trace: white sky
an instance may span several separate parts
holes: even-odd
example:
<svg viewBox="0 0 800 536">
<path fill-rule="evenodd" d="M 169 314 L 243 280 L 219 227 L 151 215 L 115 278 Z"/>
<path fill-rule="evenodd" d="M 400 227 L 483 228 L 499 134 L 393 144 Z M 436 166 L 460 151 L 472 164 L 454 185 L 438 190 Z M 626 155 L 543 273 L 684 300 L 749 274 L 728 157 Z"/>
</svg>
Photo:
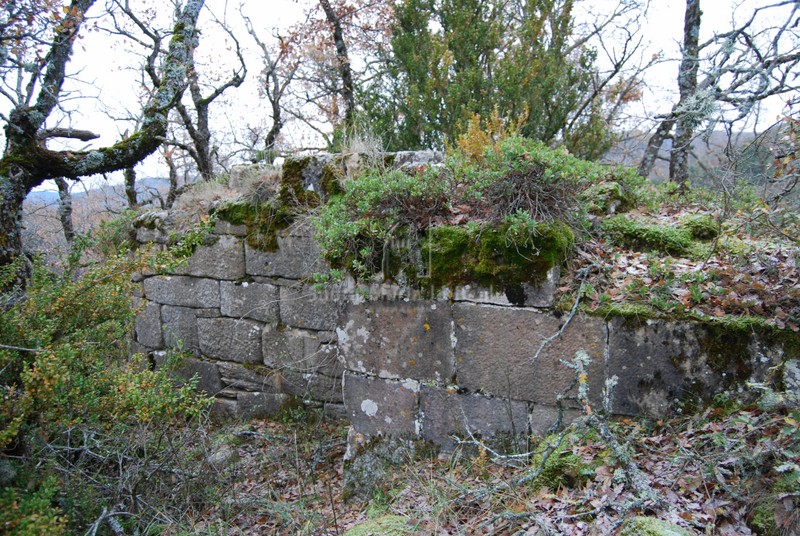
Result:
<svg viewBox="0 0 800 536">
<path fill-rule="evenodd" d="M 81 93 L 97 94 L 115 116 L 123 116 L 125 107 L 136 111 L 137 80 L 131 69 L 131 57 L 100 32 L 86 34 L 77 44 L 73 58 L 73 67 L 82 66 L 80 78 L 88 83 L 77 87 Z M 241 43 L 249 52 L 248 78 L 243 88 L 230 90 L 217 107 L 226 106 L 221 119 L 239 125 L 249 122 L 269 124 L 268 106 L 261 103 L 257 96 L 257 78 L 260 68 L 255 46 L 241 24 L 236 1 L 207 0 L 206 9 L 232 24 Z M 660 52 L 667 58 L 678 58 L 682 36 L 684 0 L 653 0 L 642 32 L 649 44 L 645 52 L 647 56 Z M 274 28 L 284 28 L 303 19 L 303 7 L 295 0 L 243 0 L 243 9 L 266 39 Z M 704 0 L 701 4 L 703 11 L 701 40 L 729 28 L 735 12 L 746 14 L 755 6 L 765 5 L 765 0 Z M 676 92 L 677 60 L 661 64 L 647 75 L 653 92 L 649 94 L 638 113 L 650 116 L 668 111 L 671 105 L 670 96 Z M 73 127 L 91 129 L 103 135 L 100 139 L 83 147 L 103 146 L 117 141 L 126 127 L 110 118 L 106 108 L 102 108 L 98 101 L 84 102 L 77 106 L 83 115 L 73 115 Z M 201 14 L 202 35 L 200 53 L 208 56 L 217 68 L 230 72 L 233 53 L 228 50 L 224 39 L 216 36 L 209 23 L 212 18 L 207 10 Z M 143 176 L 166 176 L 166 167 L 158 158 L 152 158 L 138 168 Z M 597 9 L 614 0 L 584 0 Z M 768 115 L 770 120 L 780 113 L 780 105 L 772 107 Z M 98 14 L 102 5 L 93 8 Z"/>
</svg>

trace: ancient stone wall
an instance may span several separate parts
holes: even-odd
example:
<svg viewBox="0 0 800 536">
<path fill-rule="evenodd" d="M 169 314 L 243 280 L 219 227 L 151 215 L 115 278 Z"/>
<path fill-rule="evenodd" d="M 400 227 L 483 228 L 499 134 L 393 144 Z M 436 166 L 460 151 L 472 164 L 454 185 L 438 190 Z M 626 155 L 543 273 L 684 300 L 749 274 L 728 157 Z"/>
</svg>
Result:
<svg viewBox="0 0 800 536">
<path fill-rule="evenodd" d="M 564 327 L 567 316 L 551 307 L 559 273 L 555 268 L 538 288 L 525 288 L 526 299 L 509 301 L 503 289 L 465 287 L 440 290 L 434 297 L 384 281 L 360 288 L 349 280 L 320 289 L 309 282 L 314 274 L 328 271 L 309 222 L 301 219 L 278 234 L 276 251 L 261 251 L 248 244 L 246 227 L 217 221 L 213 243 L 200 247 L 191 258 L 171 275 L 147 275 L 141 277 L 141 308 L 136 321 L 135 344 L 138 351 L 150 353 L 159 364 L 171 348 L 181 348 L 192 354 L 178 372 L 182 377 L 200 376 L 199 387 L 216 398 L 215 413 L 246 418 L 274 415 L 295 402 L 350 421 L 357 441 L 380 435 L 422 438 L 446 449 L 455 446 L 454 436 L 494 437 L 514 442 L 532 434 L 545 435 L 557 416 L 556 401 L 566 396 L 567 414 L 575 413 L 575 373 L 565 365 L 582 349 L 591 357 L 588 380 L 592 402 L 599 408 L 606 379 L 617 377 L 610 407 L 621 415 L 663 415 L 749 380 L 770 380 L 783 363 L 799 360 L 797 337 L 783 337 L 765 332 L 730 329 L 711 324 L 617 317 L 601 318 L 579 313 Z M 141 240 L 165 241 L 166 231 L 141 229 Z"/>
</svg>

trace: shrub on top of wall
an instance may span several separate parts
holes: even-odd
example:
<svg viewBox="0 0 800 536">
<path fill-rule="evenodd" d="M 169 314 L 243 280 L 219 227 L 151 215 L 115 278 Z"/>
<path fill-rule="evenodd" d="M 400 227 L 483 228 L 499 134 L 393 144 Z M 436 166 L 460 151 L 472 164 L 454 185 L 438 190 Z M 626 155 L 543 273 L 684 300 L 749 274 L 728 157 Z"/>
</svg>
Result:
<svg viewBox="0 0 800 536">
<path fill-rule="evenodd" d="M 441 167 L 422 166 L 410 172 L 395 170 L 372 170 L 346 183 L 344 192 L 331 198 L 315 217 L 317 234 L 326 256 L 333 266 L 349 271 L 359 278 L 367 278 L 379 272 L 389 275 L 400 270 L 407 277 L 424 272 L 425 268 L 391 267 L 390 254 L 398 243 L 416 243 L 417 251 L 405 251 L 406 261 L 419 264 L 422 258 L 419 243 L 431 255 L 442 255 L 446 250 L 450 259 L 439 258 L 441 262 L 455 262 L 460 268 L 466 263 L 484 267 L 457 278 L 460 283 L 481 282 L 483 274 L 490 278 L 509 271 L 496 266 L 516 265 L 514 272 L 528 272 L 527 280 L 541 279 L 542 269 L 529 270 L 532 257 L 539 268 L 563 261 L 575 238 L 583 232 L 589 206 L 579 199 L 580 192 L 600 183 L 614 181 L 626 194 L 626 204 L 633 204 L 644 182 L 632 170 L 611 168 L 578 159 L 560 150 L 554 150 L 537 141 L 511 136 L 487 148 L 483 159 L 476 159 L 456 153 Z M 462 235 L 470 229 L 458 251 L 453 251 L 453 236 Z M 429 234 L 427 229 L 437 229 L 436 233 Z M 516 284 L 521 277 L 510 277 Z"/>
</svg>

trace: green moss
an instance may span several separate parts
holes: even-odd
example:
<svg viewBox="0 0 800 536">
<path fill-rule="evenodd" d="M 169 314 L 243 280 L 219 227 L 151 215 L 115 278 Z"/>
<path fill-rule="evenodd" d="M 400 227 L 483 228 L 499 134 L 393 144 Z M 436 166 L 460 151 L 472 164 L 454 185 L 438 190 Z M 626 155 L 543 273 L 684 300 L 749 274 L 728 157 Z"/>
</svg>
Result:
<svg viewBox="0 0 800 536">
<path fill-rule="evenodd" d="M 683 220 L 681 225 L 688 230 L 693 238 L 700 240 L 711 240 L 717 237 L 719 233 L 719 225 L 716 219 L 710 214 L 704 214 L 694 215 Z"/>
<path fill-rule="evenodd" d="M 590 186 L 581 192 L 578 197 L 586 206 L 588 212 L 599 215 L 624 212 L 629 210 L 634 207 L 635 201 L 634 196 L 624 189 L 620 183 L 616 181 L 605 181 Z"/>
<path fill-rule="evenodd" d="M 303 174 L 305 170 L 311 163 L 313 159 L 312 157 L 304 157 L 300 158 L 287 158 L 282 167 L 281 182 L 279 193 L 279 198 L 283 206 L 298 206 L 313 207 L 318 206 L 320 201 L 319 197 L 315 192 L 306 190 L 303 185 Z"/>
<path fill-rule="evenodd" d="M 641 322 L 654 318 L 658 318 L 659 314 L 657 310 L 642 304 L 636 303 L 613 303 L 596 308 L 595 311 L 583 310 L 592 315 L 601 317 L 608 319 L 616 317 L 620 317 L 631 320 L 635 320 Z"/>
<path fill-rule="evenodd" d="M 578 439 L 571 434 L 563 438 L 561 442 L 549 456 L 544 461 L 544 452 L 540 452 L 531 457 L 531 467 L 542 467 L 539 475 L 531 481 L 531 485 L 536 489 L 544 487 L 554 491 L 561 487 L 574 487 L 584 482 L 595 475 L 595 468 L 606 461 L 601 457 L 596 458 L 588 465 L 582 458 L 572 452 L 572 444 Z M 558 442 L 559 436 L 554 434 L 543 439 L 538 446 L 537 451 L 544 451 L 547 446 Z"/>
<path fill-rule="evenodd" d="M 507 224 L 494 228 L 489 226 L 470 228 L 458 226 L 441 226 L 429 229 L 421 240 L 420 247 L 424 273 L 419 276 L 435 288 L 473 283 L 488 287 L 505 288 L 524 283 L 536 283 L 544 279 L 551 268 L 564 260 L 573 243 L 574 237 L 570 229 L 562 224 L 541 224 L 524 236 L 519 236 L 511 226 Z"/>
<path fill-rule="evenodd" d="M 369 536 L 373 535 L 394 536 L 400 536 L 417 533 L 417 523 L 410 519 L 402 516 L 394 515 L 386 515 L 355 526 L 345 532 L 345 536 Z"/>
<path fill-rule="evenodd" d="M 278 238 L 280 231 L 287 229 L 302 210 L 281 205 L 277 207 L 270 203 L 265 203 L 257 205 L 242 201 L 225 202 L 215 210 L 214 215 L 219 219 L 235 225 L 245 225 L 247 230 L 246 241 L 253 248 L 264 251 L 276 251 L 278 247 Z"/>
<path fill-rule="evenodd" d="M 341 157 L 338 157 L 324 165 L 322 172 L 320 186 L 324 199 L 328 199 L 334 196 L 341 195 L 344 191 L 341 186 L 341 180 L 343 177 L 343 173 L 341 163 Z"/>
<path fill-rule="evenodd" d="M 656 518 L 644 516 L 637 516 L 630 519 L 624 523 L 619 533 L 619 536 L 692 536 L 693 532 L 671 523 Z"/>
<path fill-rule="evenodd" d="M 660 252 L 672 255 L 689 255 L 693 252 L 694 246 L 691 233 L 686 227 L 672 227 L 664 225 L 646 224 L 636 221 L 625 216 L 617 216 L 604 220 L 601 224 L 602 229 L 615 243 L 640 250 Z"/>
</svg>

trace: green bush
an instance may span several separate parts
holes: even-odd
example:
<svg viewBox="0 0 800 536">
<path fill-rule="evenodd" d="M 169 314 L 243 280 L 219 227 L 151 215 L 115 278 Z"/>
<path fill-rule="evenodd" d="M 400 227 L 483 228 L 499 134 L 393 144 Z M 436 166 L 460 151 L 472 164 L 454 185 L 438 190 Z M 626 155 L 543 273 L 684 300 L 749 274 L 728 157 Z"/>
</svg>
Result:
<svg viewBox="0 0 800 536">
<path fill-rule="evenodd" d="M 567 247 L 571 246 L 573 236 L 583 232 L 587 206 L 578 200 L 578 193 L 600 182 L 614 181 L 626 192 L 628 203 L 634 201 L 644 181 L 629 169 L 605 167 L 578 159 L 562 151 L 552 149 L 539 142 L 513 135 L 485 147 L 483 158 L 476 158 L 474 154 L 452 154 L 443 166 L 434 166 L 410 173 L 397 170 L 371 170 L 346 183 L 344 192 L 332 198 L 317 214 L 315 223 L 325 255 L 336 267 L 348 270 L 359 277 L 368 277 L 386 268 L 387 252 L 391 242 L 420 242 L 428 229 L 448 225 L 466 230 L 467 225 L 478 226 L 478 232 L 473 234 L 481 241 L 486 233 L 503 233 L 499 240 L 505 249 L 530 247 L 523 255 L 540 250 L 541 238 L 558 229 L 558 235 L 570 234 Z M 567 234 L 559 230 L 564 225 L 571 229 Z"/>
<path fill-rule="evenodd" d="M 134 318 L 132 274 L 152 265 L 165 265 L 169 259 L 142 251 L 137 254 L 111 256 L 107 261 L 80 268 L 73 262 L 60 274 L 50 272 L 37 261 L 23 297 L 0 311 L 0 449 L 22 453 L 14 482 L 0 494 L 5 524 L 21 534 L 57 534 L 63 524 L 74 532 L 101 507 L 116 504 L 114 479 L 121 479 L 130 463 L 139 463 L 133 445 L 157 460 L 166 444 L 154 444 L 202 414 L 209 401 L 195 394 L 192 382 L 178 388 L 169 376 L 169 367 L 154 370 L 143 355 L 129 359 L 129 338 Z M 4 280 L 12 281 L 16 265 L 0 269 L 0 289 Z M 59 495 L 59 507 L 49 506 L 53 496 Z M 79 499 L 90 489 L 91 502 Z"/>
</svg>

